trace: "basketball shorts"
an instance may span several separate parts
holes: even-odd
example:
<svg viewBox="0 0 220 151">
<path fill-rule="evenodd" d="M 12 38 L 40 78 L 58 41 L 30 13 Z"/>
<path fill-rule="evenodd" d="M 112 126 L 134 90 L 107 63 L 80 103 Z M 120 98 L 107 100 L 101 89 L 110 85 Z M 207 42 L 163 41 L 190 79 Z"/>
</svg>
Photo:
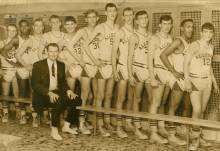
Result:
<svg viewBox="0 0 220 151">
<path fill-rule="evenodd" d="M 26 69 L 23 67 L 17 67 L 17 72 L 18 78 L 23 79 L 28 79 L 30 75 L 30 72 Z"/>
<path fill-rule="evenodd" d="M 79 78 L 81 76 L 82 70 L 81 66 L 79 65 L 75 65 L 73 66 L 68 68 L 67 70 L 66 77 L 69 78 Z"/>
<path fill-rule="evenodd" d="M 166 69 L 154 67 L 154 72 L 156 80 L 161 84 L 166 85 L 170 85 L 170 80 L 172 80 L 171 76 L 172 78 L 172 76 L 170 72 L 171 71 L 166 70 Z"/>
<path fill-rule="evenodd" d="M 117 69 L 120 80 L 128 80 L 128 67 L 126 65 L 118 64 L 117 67 Z"/>
<path fill-rule="evenodd" d="M 191 76 L 190 74 L 190 79 L 192 83 L 192 91 L 211 91 L 212 87 L 212 81 L 210 76 Z"/>
<path fill-rule="evenodd" d="M 171 89 L 181 91 L 185 91 L 186 90 L 185 85 L 185 80 L 181 79 L 179 80 L 175 78 L 172 74 L 171 72 L 171 78 L 169 84 Z"/>
<path fill-rule="evenodd" d="M 16 75 L 16 68 L 12 67 L 11 68 L 9 67 L 2 67 L 2 69 L 5 73 L 3 76 L 3 80 L 7 82 L 12 82 Z"/>
<path fill-rule="evenodd" d="M 137 82 L 146 83 L 150 83 L 150 77 L 148 69 L 146 67 L 142 67 L 133 65 L 133 75 L 136 81 Z"/>
<path fill-rule="evenodd" d="M 88 63 L 87 62 L 82 72 L 82 76 L 85 77 L 94 78 L 97 73 L 98 69 L 98 67 L 92 64 Z"/>
<path fill-rule="evenodd" d="M 103 67 L 99 68 L 97 73 L 95 77 L 98 79 L 108 79 L 112 78 L 113 74 L 112 64 L 111 66 L 111 64 L 107 64 Z"/>
</svg>

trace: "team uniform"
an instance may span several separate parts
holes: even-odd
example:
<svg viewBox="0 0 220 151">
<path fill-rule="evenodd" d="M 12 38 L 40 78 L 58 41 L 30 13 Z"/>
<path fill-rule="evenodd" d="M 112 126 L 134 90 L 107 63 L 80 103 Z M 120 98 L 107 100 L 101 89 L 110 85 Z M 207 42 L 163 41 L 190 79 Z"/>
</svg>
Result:
<svg viewBox="0 0 220 151">
<path fill-rule="evenodd" d="M 176 38 L 180 40 L 181 40 L 182 44 L 183 42 L 184 48 L 183 50 L 176 49 L 172 55 L 173 66 L 176 71 L 180 73 L 181 73 L 185 72 L 183 71 L 184 65 L 184 55 L 185 55 L 190 44 L 185 41 L 186 40 L 181 37 Z M 172 88 L 177 87 L 175 88 L 179 88 L 183 91 L 185 91 L 185 80 L 181 79 L 180 80 L 176 79 L 172 74 L 172 77 L 170 83 L 170 87 Z"/>
<path fill-rule="evenodd" d="M 81 45 L 83 41 L 83 38 L 81 38 L 73 45 L 71 51 L 67 50 L 67 46 L 70 44 L 71 40 L 72 39 L 70 39 L 66 36 L 64 36 L 63 43 L 63 49 L 59 54 L 59 58 L 62 60 L 66 60 L 66 62 L 70 63 L 75 65 L 74 68 L 71 68 L 67 69 L 67 73 L 66 76 L 69 77 L 74 78 L 78 78 L 80 77 L 82 72 L 82 68 L 79 63 L 71 54 L 71 53 L 74 54 L 78 55 L 81 58 L 83 58 L 83 54 L 82 50 Z M 68 66 L 67 63 L 66 66 Z"/>
<path fill-rule="evenodd" d="M 81 75 L 83 76 L 87 76 L 91 78 L 94 78 L 97 73 L 98 69 L 96 65 L 92 62 L 91 58 L 85 53 L 83 55 L 83 60 L 84 60 L 86 65 L 85 65 L 84 69 L 86 73 L 86 75 Z M 83 28 L 85 29 L 81 29 L 84 30 L 86 32 L 88 39 L 91 39 L 91 41 L 89 45 L 89 46 L 91 53 L 96 59 L 99 58 L 99 41 L 98 37 L 96 37 L 92 39 L 91 38 L 91 37 L 93 33 L 93 32 L 88 29 L 88 27 Z"/>
<path fill-rule="evenodd" d="M 170 71 L 168 71 L 167 67 L 164 65 L 160 58 L 161 53 L 172 43 L 172 39 L 169 35 L 167 38 L 162 37 L 158 32 L 155 36 L 157 36 L 158 37 L 160 41 L 159 43 L 159 47 L 157 48 L 156 49 L 154 53 L 154 72 L 156 80 L 161 84 L 169 84 L 169 83 L 171 79 L 171 75 Z M 169 59 L 172 65 L 172 60 L 170 57 Z"/>
<path fill-rule="evenodd" d="M 16 70 L 15 66 L 9 63 L 6 58 L 1 55 L 0 57 L 1 59 L 1 67 L 3 71 L 4 69 L 5 73 L 2 78 L 3 78 L 4 81 L 9 82 L 13 82 L 11 81 L 15 78 L 16 74 Z M 4 40 L 0 42 L 1 43 L 0 45 L 3 46 L 7 44 L 10 40 L 8 39 L 9 40 Z M 15 52 L 15 48 L 13 46 L 12 50 L 8 51 L 13 53 L 12 54 Z"/>
<path fill-rule="evenodd" d="M 118 30 L 118 28 L 110 29 L 106 23 L 103 23 L 98 26 L 102 26 L 104 30 L 103 36 L 99 44 L 100 48 L 99 59 L 103 61 L 105 65 L 106 66 L 99 68 L 97 75 L 99 73 L 101 74 L 96 76 L 98 77 L 96 78 L 101 79 L 108 79 L 112 77 L 113 73 L 112 64 L 111 62 L 112 48 L 115 35 Z"/>
<path fill-rule="evenodd" d="M 128 80 L 128 69 L 127 65 L 128 51 L 128 44 L 130 36 L 134 33 L 130 31 L 124 27 L 123 26 L 120 30 L 124 33 L 124 35 L 123 39 L 120 40 L 119 47 L 119 58 L 117 66 L 117 70 L 119 75 L 119 78 L 122 80 Z"/>
<path fill-rule="evenodd" d="M 205 44 L 198 40 L 194 42 L 197 43 L 198 43 L 200 48 L 199 49 L 199 50 L 196 54 L 192 59 L 189 69 L 189 73 L 190 79 L 192 83 L 192 91 L 206 91 L 204 90 L 210 91 L 212 87 L 211 70 L 211 64 L 213 53 L 213 47 L 210 45 L 206 46 Z"/>
<path fill-rule="evenodd" d="M 147 52 L 148 54 L 148 43 L 152 35 L 150 32 L 147 36 L 146 36 L 136 31 L 135 32 L 136 36 L 137 34 L 138 40 L 138 44 L 135 46 L 133 62 L 133 75 L 136 81 L 139 82 L 146 83 L 150 83 L 150 77 L 148 69 Z"/>
</svg>

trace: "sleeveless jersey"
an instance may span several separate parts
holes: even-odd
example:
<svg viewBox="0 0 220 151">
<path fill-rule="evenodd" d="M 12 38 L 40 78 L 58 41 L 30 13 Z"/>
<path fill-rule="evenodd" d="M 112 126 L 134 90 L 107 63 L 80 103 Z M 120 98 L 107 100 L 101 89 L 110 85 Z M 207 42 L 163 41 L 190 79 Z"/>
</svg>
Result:
<svg viewBox="0 0 220 151">
<path fill-rule="evenodd" d="M 119 47 L 119 64 L 126 65 L 127 65 L 128 51 L 128 44 L 130 36 L 134 33 L 130 31 L 123 26 L 121 29 L 123 31 L 124 35 L 123 39 L 120 40 Z"/>
<path fill-rule="evenodd" d="M 4 68 L 10 68 L 15 67 L 7 61 L 6 62 L 6 58 L 5 57 L 1 55 L 1 67 Z M 7 44 L 8 44 L 9 41 L 10 43 L 10 39 L 5 39 L 7 40 L 4 40 L 0 42 L 2 47 L 3 47 Z M 8 51 L 10 52 L 14 52 L 15 50 L 16 49 L 14 48 L 11 49 L 15 49 L 13 50 Z"/>
<path fill-rule="evenodd" d="M 149 50 L 148 48 L 148 44 L 150 39 L 152 35 L 150 32 L 147 36 L 146 36 L 136 31 L 134 32 L 138 37 L 139 42 L 138 43 L 135 47 L 134 54 L 133 65 L 142 67 L 147 68 L 148 68 L 147 54 Z"/>
<path fill-rule="evenodd" d="M 184 48 L 183 50 L 176 49 L 172 55 L 173 67 L 174 65 L 175 70 L 179 71 L 177 72 L 182 72 L 183 74 L 184 60 L 184 55 L 185 55 L 190 44 L 185 41 L 186 40 L 181 37 L 177 37 L 177 39 L 181 40 L 182 44 L 183 42 Z"/>
<path fill-rule="evenodd" d="M 44 36 L 44 40 L 46 41 L 46 44 L 53 43 L 58 43 L 64 39 L 65 34 L 62 32 L 61 31 L 59 36 L 58 36 L 52 33 L 52 32 L 48 32 L 43 35 Z"/>
<path fill-rule="evenodd" d="M 100 24 L 101 27 L 102 25 L 104 29 L 103 38 L 100 42 L 100 56 L 99 56 L 101 60 L 105 61 L 103 62 L 111 63 L 111 59 L 112 51 L 113 42 L 115 35 L 118 30 L 116 27 L 114 29 L 110 29 L 110 27 L 107 27 L 109 26 L 105 24 L 107 23 L 104 23 Z"/>
<path fill-rule="evenodd" d="M 89 40 L 91 40 L 90 44 L 89 45 L 90 50 L 92 54 L 95 58 L 98 58 L 99 56 L 99 40 L 97 36 L 95 38 L 91 39 L 91 38 L 93 34 L 94 33 L 87 28 L 89 27 L 85 27 L 84 30 L 86 33 Z M 93 63 L 89 56 L 85 53 L 84 53 L 83 57 L 85 62 L 88 63 L 93 64 Z"/>
<path fill-rule="evenodd" d="M 172 39 L 171 36 L 166 37 L 168 38 L 163 37 L 158 33 L 155 35 L 160 39 L 160 43 L 158 47 L 158 49 L 157 47 L 154 53 L 154 66 L 157 67 L 165 69 L 167 69 L 163 63 L 160 58 L 161 53 L 172 43 Z M 169 58 L 169 59 L 172 64 L 172 61 L 170 57 Z"/>
<path fill-rule="evenodd" d="M 208 44 L 208 46 L 200 41 L 199 40 L 195 41 L 195 42 L 199 44 L 199 50 L 192 59 L 191 61 L 190 68 L 190 74 L 194 75 L 203 76 L 208 76 L 212 73 L 210 72 L 211 70 L 211 65 L 213 53 L 213 49 L 210 44 L 209 46 Z"/>
</svg>

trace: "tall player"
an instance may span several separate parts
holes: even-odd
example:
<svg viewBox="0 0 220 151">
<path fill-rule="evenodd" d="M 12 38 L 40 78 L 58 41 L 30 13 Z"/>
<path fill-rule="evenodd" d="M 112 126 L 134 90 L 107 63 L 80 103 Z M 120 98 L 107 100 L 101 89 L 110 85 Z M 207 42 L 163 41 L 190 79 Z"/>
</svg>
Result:
<svg viewBox="0 0 220 151">
<path fill-rule="evenodd" d="M 42 59 L 43 59 L 43 53 L 45 45 L 45 42 L 43 38 L 43 34 L 44 26 L 43 21 L 39 18 L 35 20 L 33 24 L 34 35 L 29 37 L 29 39 L 25 41 L 17 51 L 16 55 L 15 56 L 20 63 L 30 72 L 32 71 L 32 67 L 34 63 Z M 33 116 L 33 127 L 38 127 L 38 124 L 37 115 L 34 111 L 32 114 Z M 25 59 L 22 57 L 25 53 L 28 48 L 28 58 Z M 39 116 L 40 115 L 42 114 L 41 111 L 37 111 Z M 35 105 L 33 101 L 33 103 L 33 108 Z"/>
<path fill-rule="evenodd" d="M 148 100 L 151 101 L 151 91 L 150 78 L 148 68 L 148 60 L 147 62 L 148 56 L 147 58 L 148 52 L 148 43 L 152 36 L 151 32 L 148 31 L 148 27 L 149 21 L 148 15 L 146 11 L 142 10 L 143 11 L 138 11 L 135 16 L 135 21 L 137 25 L 137 29 L 134 33 L 130 38 L 129 40 L 129 44 L 128 61 L 128 71 L 129 81 L 133 88 L 134 93 L 133 108 L 134 111 L 137 112 L 139 111 L 139 103 L 141 102 L 143 87 L 146 91 L 148 95 Z M 143 134 L 141 131 L 141 126 L 139 117 L 134 119 L 135 129 L 135 134 L 141 139 L 148 139 L 147 135 Z"/>
<path fill-rule="evenodd" d="M 175 115 L 177 109 L 182 99 L 185 89 L 185 84 L 184 80 L 183 71 L 184 56 L 188 48 L 191 41 L 193 30 L 193 20 L 191 19 L 186 19 L 181 22 L 181 36 L 176 38 L 171 44 L 171 45 L 164 50 L 161 54 L 160 56 L 162 61 L 167 68 L 171 72 L 173 76 L 173 80 L 171 80 L 171 87 L 172 89 L 171 94 L 171 98 L 169 103 L 169 107 L 168 114 L 171 115 Z M 185 145 L 186 143 L 187 142 L 181 140 L 177 137 L 175 136 L 176 132 L 176 127 L 172 124 L 174 123 L 169 123 L 169 135 L 168 137 L 169 143 L 173 143 L 177 145 Z M 171 64 L 168 57 L 171 56 L 172 54 L 172 58 L 173 64 Z M 190 100 L 185 97 L 187 99 L 183 101 L 188 101 Z M 188 103 L 183 103 L 186 104 L 190 104 Z"/>
<path fill-rule="evenodd" d="M 15 57 L 17 50 L 15 50 L 12 52 L 9 51 L 14 49 L 12 48 L 15 47 L 16 49 L 21 47 L 24 42 L 29 39 L 31 28 L 29 22 L 26 20 L 20 20 L 19 23 L 19 28 L 20 34 L 16 37 L 12 39 L 9 43 L 4 46 L 2 53 L 6 58 L 9 63 L 16 65 L 17 71 L 17 75 L 19 90 L 19 96 L 22 97 L 27 97 L 28 87 L 29 83 L 28 81 L 29 75 L 29 71 L 20 64 Z M 26 124 L 26 118 L 25 113 L 26 115 L 25 109 L 25 105 L 22 103 L 20 103 L 21 109 L 21 113 L 20 111 L 21 116 L 19 117 L 20 119 L 20 124 Z M 25 54 L 23 56 L 24 59 L 28 59 L 28 49 Z"/>
<path fill-rule="evenodd" d="M 127 103 L 130 104 L 132 103 L 132 98 L 133 100 L 131 88 L 127 86 L 128 80 L 128 69 L 127 65 L 128 51 L 128 42 L 130 37 L 133 33 L 134 31 L 133 26 L 134 10 L 129 7 L 128 7 L 123 10 L 123 19 L 125 23 L 124 24 L 122 28 L 116 33 L 114 42 L 113 44 L 112 57 L 113 75 L 115 80 L 118 81 L 118 88 L 116 104 L 116 108 L 121 110 L 122 108 L 123 110 L 123 105 L 126 98 L 127 87 L 128 89 L 128 96 Z M 122 117 L 118 115 L 117 120 L 117 135 L 121 138 L 127 137 L 127 136 L 126 132 L 122 129 Z M 132 129 L 133 127 L 130 120 L 130 122 L 126 118 L 126 126 L 130 126 Z M 119 59 L 117 65 L 117 58 Z"/>
<path fill-rule="evenodd" d="M 150 105 L 149 112 L 153 114 L 159 113 L 158 112 L 158 110 L 161 104 L 163 99 L 163 95 L 166 95 L 166 90 L 165 88 L 169 86 L 170 77 L 170 73 L 166 67 L 162 62 L 160 58 L 160 54 L 171 44 L 172 40 L 171 35 L 169 34 L 171 30 L 173 21 L 172 17 L 168 15 L 164 15 L 160 17 L 160 21 L 159 28 L 160 26 L 160 31 L 154 35 L 150 41 L 149 46 L 149 59 L 148 57 L 149 65 L 149 69 L 151 80 L 151 84 L 153 88 L 152 93 L 152 101 Z M 161 143 L 168 143 L 167 139 L 164 138 L 159 135 L 158 136 L 157 130 L 158 132 L 157 125 L 157 121 L 155 121 L 151 120 L 150 124 L 151 130 L 151 135 L 150 140 L 154 142 Z M 164 136 L 168 136 L 168 132 L 166 131 L 164 121 L 160 121 L 158 126 L 159 130 L 159 133 Z"/>
<path fill-rule="evenodd" d="M 96 75 L 96 77 L 98 80 L 97 98 L 96 98 L 95 102 L 96 106 L 101 107 L 103 102 L 105 108 L 110 108 L 111 106 L 111 102 L 114 84 L 114 80 L 112 74 L 112 66 L 111 62 L 112 52 L 112 47 L 116 32 L 118 31 L 118 25 L 114 24 L 117 16 L 117 9 L 116 5 L 112 3 L 108 3 L 105 7 L 105 13 L 107 17 L 107 21 L 96 26 L 95 30 L 92 37 L 97 37 L 98 35 L 99 40 L 99 44 L 100 50 L 98 63 L 95 64 L 102 65 L 104 66 L 100 67 Z M 105 119 L 104 117 L 105 123 L 105 128 L 104 126 L 103 117 L 101 113 L 97 114 L 98 121 L 97 122 L 98 128 L 102 136 L 106 137 L 110 136 L 110 132 L 109 134 L 106 129 L 111 129 L 112 127 L 110 123 L 110 114 L 105 114 Z M 91 39 L 89 43 L 92 41 Z"/>
<path fill-rule="evenodd" d="M 184 73 L 186 88 L 187 91 L 190 92 L 190 98 L 193 109 L 192 118 L 202 118 L 208 103 L 211 93 L 212 85 L 212 83 L 214 88 L 214 92 L 219 93 L 219 89 L 215 78 L 213 72 L 211 65 L 212 61 L 213 51 L 214 49 L 212 44 L 211 43 L 214 33 L 214 26 L 210 23 L 204 23 L 202 26 L 200 35 L 201 35 L 200 39 L 192 43 L 189 47 L 185 57 L 184 66 Z M 203 146 L 211 146 L 211 144 L 205 141 L 200 135 L 200 127 L 196 126 L 192 126 L 192 141 L 190 145 L 189 150 L 197 150 L 199 144 Z"/>
<path fill-rule="evenodd" d="M 10 87 L 11 83 L 12 84 L 13 90 L 13 95 L 16 97 L 18 97 L 19 93 L 17 81 L 16 74 L 16 69 L 14 65 L 9 63 L 5 57 L 1 56 L 1 69 L 4 71 L 2 83 L 2 95 L 7 96 L 9 95 Z M 17 29 L 16 25 L 12 24 L 10 24 L 6 27 L 7 33 L 7 39 L 4 40 L 0 42 L 0 47 L 2 48 L 15 37 L 17 36 Z M 8 104 L 7 102 L 3 102 L 3 109 L 2 122 L 8 122 Z M 15 47 L 11 48 L 14 49 L 11 51 L 15 50 Z"/>
</svg>

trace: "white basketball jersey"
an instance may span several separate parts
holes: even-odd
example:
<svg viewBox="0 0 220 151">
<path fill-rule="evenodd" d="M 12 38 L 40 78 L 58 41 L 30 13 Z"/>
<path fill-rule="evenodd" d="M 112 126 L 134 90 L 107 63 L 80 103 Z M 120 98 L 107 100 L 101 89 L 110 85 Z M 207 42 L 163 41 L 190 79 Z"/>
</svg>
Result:
<svg viewBox="0 0 220 151">
<path fill-rule="evenodd" d="M 62 32 L 61 31 L 59 35 L 56 35 L 51 32 L 48 32 L 43 35 L 46 42 L 46 44 L 53 43 L 58 43 L 63 40 L 65 34 Z"/>
<path fill-rule="evenodd" d="M 211 70 L 211 65 L 213 53 L 213 49 L 211 45 L 206 45 L 204 42 L 203 44 L 200 40 L 196 40 L 198 41 L 194 41 L 199 44 L 199 50 L 196 54 L 192 59 L 190 66 L 190 74 L 195 75 L 204 76 L 208 76 L 212 73 L 210 72 Z"/>
<path fill-rule="evenodd" d="M 110 63 L 111 61 L 112 50 L 113 42 L 115 35 L 118 30 L 118 28 L 114 27 L 116 28 L 112 29 L 107 25 L 105 24 L 107 23 L 103 23 L 99 25 L 102 26 L 103 26 L 104 29 L 103 38 L 100 42 L 100 56 L 99 56 L 101 60 L 105 61 Z"/>
<path fill-rule="evenodd" d="M 120 40 L 119 47 L 119 63 L 123 65 L 127 65 L 128 51 L 128 45 L 129 39 L 133 33 L 133 32 L 130 31 L 123 26 L 121 29 L 123 31 L 124 35 L 123 39 Z"/>
<path fill-rule="evenodd" d="M 180 39 L 183 44 L 184 48 L 183 50 L 176 49 L 172 55 L 172 59 L 174 68 L 176 71 L 181 72 L 183 73 L 184 61 L 184 55 L 185 55 L 190 44 L 186 42 L 184 38 L 180 37 L 177 37 L 177 39 Z"/>
<path fill-rule="evenodd" d="M 166 69 L 167 69 L 163 63 L 160 58 L 161 53 L 172 43 L 172 39 L 171 36 L 166 37 L 166 38 L 161 36 L 158 32 L 156 35 L 160 40 L 159 46 L 157 47 L 154 53 L 154 66 L 156 67 L 160 67 Z M 172 64 L 172 60 L 170 56 L 169 59 Z"/>
<path fill-rule="evenodd" d="M 134 54 L 133 65 L 140 66 L 146 68 L 148 67 L 148 62 L 147 57 L 148 59 L 147 55 L 149 51 L 148 47 L 149 41 L 152 35 L 150 32 L 147 36 L 146 36 L 141 33 L 140 33 L 136 31 L 135 32 L 135 33 L 138 37 L 138 43 L 135 47 Z"/>
<path fill-rule="evenodd" d="M 98 58 L 99 56 L 99 41 L 98 37 L 96 37 L 92 39 L 91 38 L 93 34 L 93 31 L 91 31 L 87 28 L 89 27 L 85 27 L 84 29 L 86 33 L 89 40 L 91 40 L 90 44 L 89 45 L 90 50 L 92 54 L 95 58 Z M 85 62 L 88 63 L 94 64 L 92 62 L 92 61 L 86 53 L 84 53 L 83 57 Z"/>
</svg>

